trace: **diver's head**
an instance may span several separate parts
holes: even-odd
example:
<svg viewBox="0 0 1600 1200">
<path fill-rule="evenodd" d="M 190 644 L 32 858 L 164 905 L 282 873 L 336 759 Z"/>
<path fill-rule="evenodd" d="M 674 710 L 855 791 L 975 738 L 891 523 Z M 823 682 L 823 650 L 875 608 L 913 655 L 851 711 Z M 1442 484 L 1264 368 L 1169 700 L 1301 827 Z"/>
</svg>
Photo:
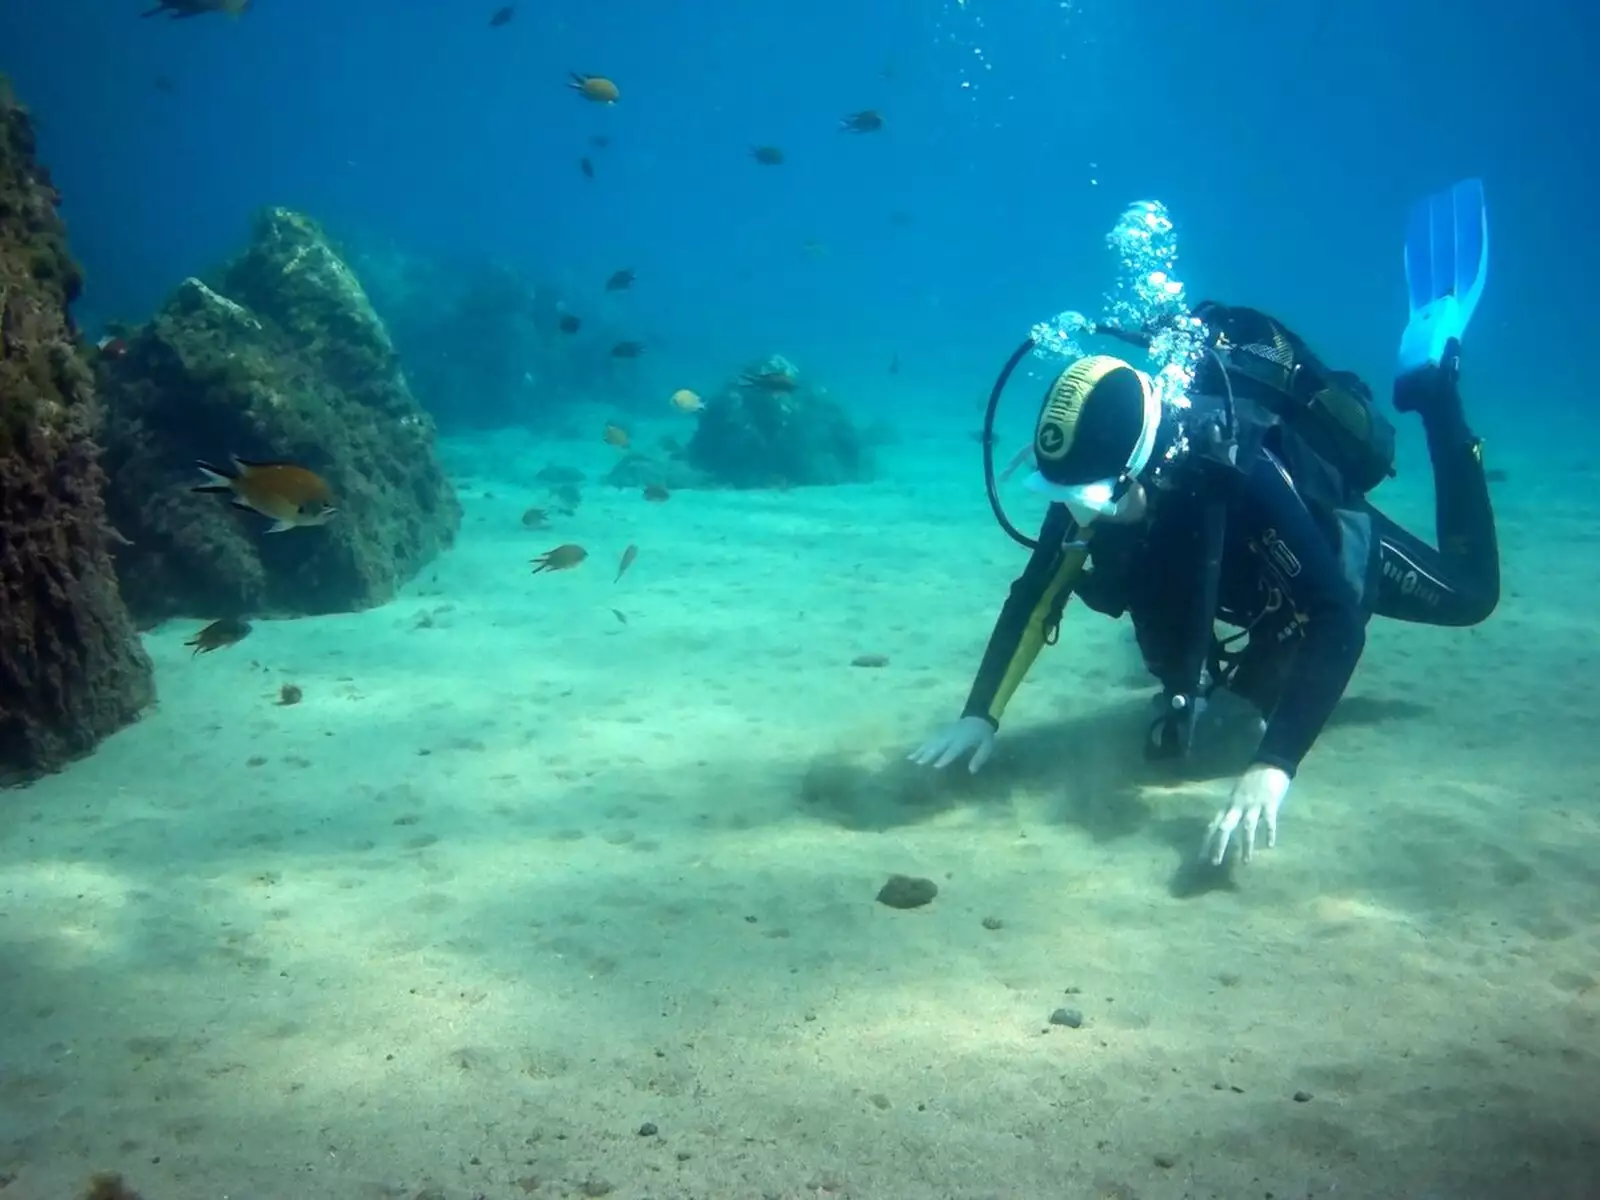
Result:
<svg viewBox="0 0 1600 1200">
<path fill-rule="evenodd" d="M 1162 416 L 1162 403 L 1149 376 L 1113 356 L 1092 356 L 1081 359 L 1062 372 L 1047 390 L 1035 430 L 1033 446 L 1037 469 L 1026 481 L 1027 487 L 1052 501 L 1065 504 L 1079 526 L 1086 527 L 1096 520 L 1136 521 L 1144 514 L 1145 496 L 1137 478 L 1150 462 Z"/>
</svg>

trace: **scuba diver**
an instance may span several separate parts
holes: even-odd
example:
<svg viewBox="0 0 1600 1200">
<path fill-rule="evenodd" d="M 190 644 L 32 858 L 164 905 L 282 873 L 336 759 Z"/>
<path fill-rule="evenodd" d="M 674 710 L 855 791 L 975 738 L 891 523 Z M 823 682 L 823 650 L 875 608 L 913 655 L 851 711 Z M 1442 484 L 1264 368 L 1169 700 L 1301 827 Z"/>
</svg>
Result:
<svg viewBox="0 0 1600 1200">
<path fill-rule="evenodd" d="M 986 429 L 985 463 L 991 503 L 1004 529 L 1034 552 L 1004 603 L 961 716 L 910 754 L 911 761 L 941 769 L 966 757 L 974 773 L 992 756 L 1003 711 L 1043 645 L 1054 643 L 1070 596 L 1113 618 L 1129 613 L 1146 666 L 1162 685 L 1161 710 L 1145 745 L 1150 759 L 1187 757 L 1209 693 L 1221 687 L 1246 699 L 1264 718 L 1255 755 L 1207 830 L 1201 858 L 1220 866 L 1237 831 L 1241 861 L 1251 861 L 1259 822 L 1274 846 L 1279 810 L 1297 770 L 1337 706 L 1362 654 L 1370 616 L 1443 626 L 1475 626 L 1496 609 L 1500 585 L 1496 534 L 1479 441 L 1467 423 L 1459 391 L 1461 337 L 1481 295 L 1487 262 L 1487 226 L 1480 183 L 1469 180 L 1416 206 L 1408 233 L 1406 258 L 1411 310 L 1393 393 L 1395 408 L 1421 417 L 1434 474 L 1438 549 L 1429 546 L 1369 504 L 1364 494 L 1393 473 L 1394 432 L 1357 375 L 1327 368 L 1296 334 L 1260 311 L 1205 302 L 1185 320 L 1200 344 L 1192 381 L 1176 402 L 1164 402 L 1157 381 L 1120 358 L 1097 354 L 1072 363 L 1047 388 L 1031 446 L 1036 469 L 1026 484 L 1050 502 L 1036 543 L 1010 525 L 995 494 L 991 439 Z M 1157 331 L 1101 327 L 1094 331 L 1147 347 Z M 990 397 L 989 421 L 1012 369 L 1034 343 L 1031 338 L 1013 355 Z M 1239 631 L 1218 638 L 1216 622 Z"/>
</svg>

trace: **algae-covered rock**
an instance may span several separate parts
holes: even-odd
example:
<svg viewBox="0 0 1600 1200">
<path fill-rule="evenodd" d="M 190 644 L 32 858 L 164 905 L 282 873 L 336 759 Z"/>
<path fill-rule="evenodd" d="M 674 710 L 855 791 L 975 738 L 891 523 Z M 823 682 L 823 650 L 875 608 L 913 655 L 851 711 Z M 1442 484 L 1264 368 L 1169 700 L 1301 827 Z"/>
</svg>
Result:
<svg viewBox="0 0 1600 1200">
<path fill-rule="evenodd" d="M 451 541 L 460 521 L 460 505 L 434 454 L 435 426 L 411 393 L 388 335 L 354 274 L 314 221 L 280 207 L 261 214 L 248 249 L 210 280 L 187 279 L 149 323 L 127 335 L 128 352 L 104 368 L 112 519 L 133 544 L 118 552 L 124 595 L 141 620 L 183 614 L 208 617 L 348 611 L 380 604 Z M 289 461 L 313 470 L 329 482 L 339 512 L 327 526 L 268 535 L 266 519 L 232 507 L 221 496 L 192 493 L 198 458 L 225 464 L 231 454 L 251 461 Z"/>
<path fill-rule="evenodd" d="M 871 477 L 870 451 L 845 409 L 802 378 L 797 368 L 781 356 L 775 355 L 745 371 L 700 411 L 697 430 L 685 450 L 688 463 L 722 486 L 748 488 L 839 484 L 863 481 Z"/>
<path fill-rule="evenodd" d="M 151 669 L 119 594 L 108 544 L 99 453 L 94 438 L 98 415 L 91 371 L 84 361 L 67 310 L 82 279 L 66 248 L 65 228 L 57 214 L 58 197 L 35 157 L 33 133 L 26 115 L 0 79 L 0 782 L 12 783 L 58 768 L 131 720 L 154 698 Z"/>
</svg>

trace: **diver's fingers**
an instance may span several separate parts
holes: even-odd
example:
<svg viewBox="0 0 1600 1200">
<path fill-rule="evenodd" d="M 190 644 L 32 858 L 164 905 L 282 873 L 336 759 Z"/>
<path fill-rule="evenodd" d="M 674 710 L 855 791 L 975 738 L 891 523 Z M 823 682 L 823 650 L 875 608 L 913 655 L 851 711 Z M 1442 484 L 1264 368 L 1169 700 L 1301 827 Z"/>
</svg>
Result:
<svg viewBox="0 0 1600 1200">
<path fill-rule="evenodd" d="M 1224 861 L 1232 835 L 1238 825 L 1242 815 L 1241 810 L 1235 806 L 1219 812 L 1213 819 L 1208 829 L 1205 846 L 1202 851 L 1202 857 L 1206 856 L 1208 851 L 1210 861 L 1213 866 L 1220 866 Z"/>
<path fill-rule="evenodd" d="M 934 768 L 941 770 L 958 760 L 963 754 L 967 748 L 959 739 L 951 738 L 945 740 L 942 744 L 942 752 L 933 763 Z"/>
<path fill-rule="evenodd" d="M 1277 813 L 1275 808 L 1269 806 L 1264 813 L 1266 828 L 1266 847 L 1270 849 L 1275 847 L 1277 827 Z"/>
<path fill-rule="evenodd" d="M 1241 862 L 1247 864 L 1252 861 L 1255 845 L 1255 836 L 1260 814 L 1258 809 L 1251 807 L 1243 815 L 1240 837 Z"/>
<path fill-rule="evenodd" d="M 969 765 L 969 772 L 975 774 L 990 760 L 995 748 L 995 739 L 991 737 L 983 740 L 976 748 L 972 755 Z"/>
<path fill-rule="evenodd" d="M 930 764 L 943 747 L 943 739 L 933 739 L 924 743 L 908 755 L 908 759 L 915 764 L 925 766 Z"/>
</svg>

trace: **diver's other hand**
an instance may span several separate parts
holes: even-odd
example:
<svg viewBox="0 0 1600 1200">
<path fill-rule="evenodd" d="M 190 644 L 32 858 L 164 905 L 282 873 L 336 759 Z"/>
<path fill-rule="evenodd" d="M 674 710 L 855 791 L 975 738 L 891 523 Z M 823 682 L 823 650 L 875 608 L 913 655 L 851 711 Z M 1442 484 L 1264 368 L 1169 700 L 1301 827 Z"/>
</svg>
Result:
<svg viewBox="0 0 1600 1200">
<path fill-rule="evenodd" d="M 908 756 L 909 760 L 919 765 L 930 765 L 937 769 L 941 769 L 971 754 L 968 770 L 975 775 L 992 756 L 995 747 L 996 731 L 987 719 L 977 716 L 965 716 L 943 727 L 926 740 L 920 747 Z"/>
<path fill-rule="evenodd" d="M 1246 864 L 1252 860 L 1258 823 L 1265 820 L 1267 848 L 1275 847 L 1278 811 L 1290 787 L 1291 777 L 1280 768 L 1259 763 L 1249 766 L 1235 785 L 1228 807 L 1218 812 L 1208 828 L 1200 856 L 1214 865 L 1222 865 L 1235 831 L 1239 831 L 1240 859 Z"/>
</svg>

